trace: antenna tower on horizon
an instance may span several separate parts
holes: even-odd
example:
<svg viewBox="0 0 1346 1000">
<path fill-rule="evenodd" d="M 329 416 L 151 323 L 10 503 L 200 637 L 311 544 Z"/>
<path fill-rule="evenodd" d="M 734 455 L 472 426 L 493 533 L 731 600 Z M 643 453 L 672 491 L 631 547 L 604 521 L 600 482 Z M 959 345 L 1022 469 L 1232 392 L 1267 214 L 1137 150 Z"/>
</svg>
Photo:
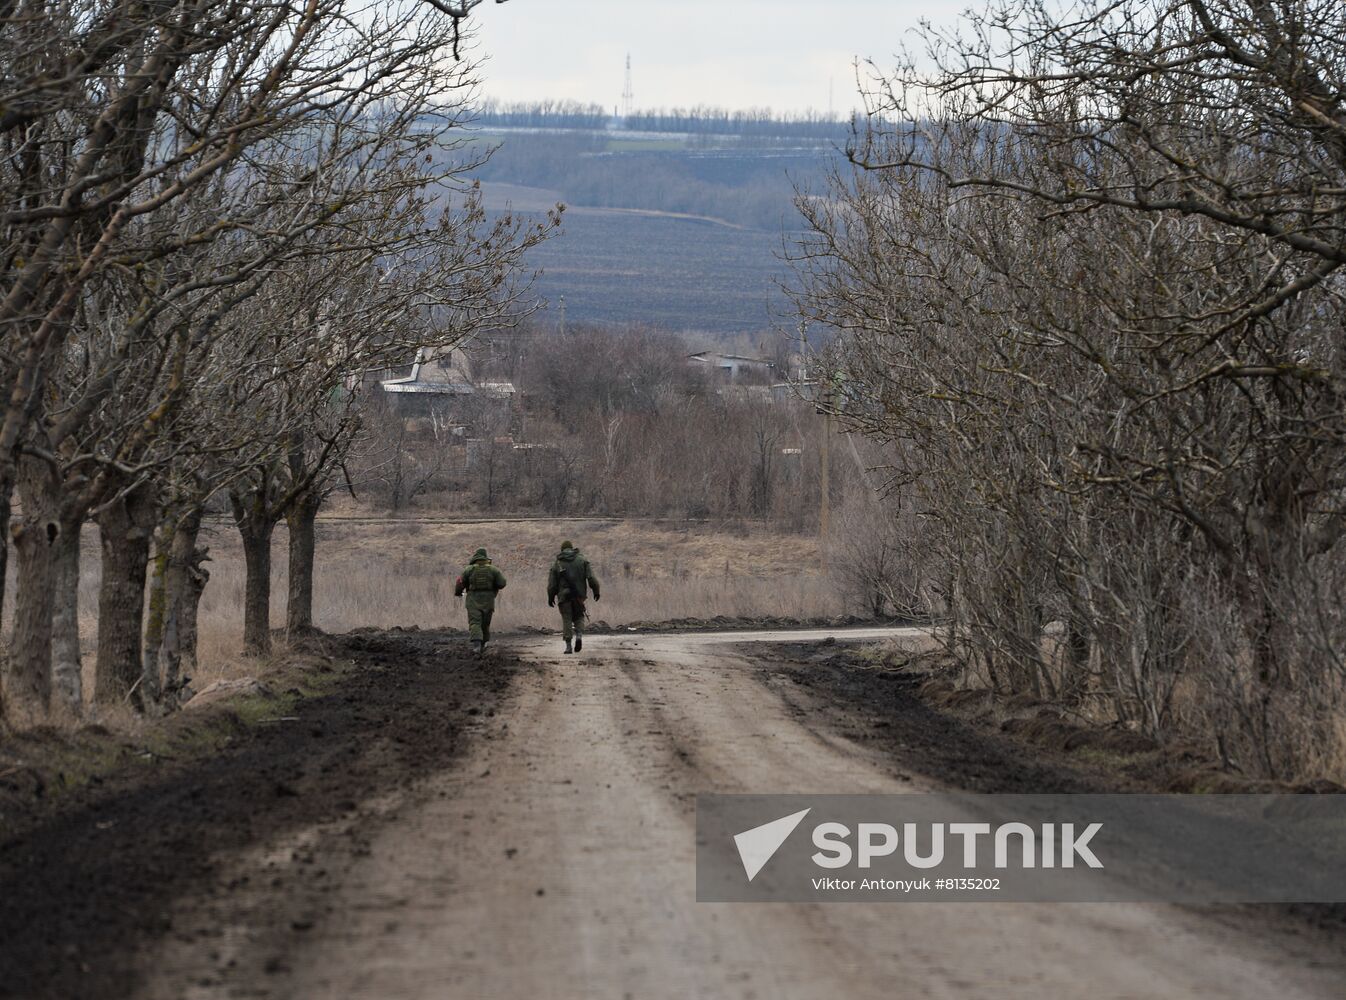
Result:
<svg viewBox="0 0 1346 1000">
<path fill-rule="evenodd" d="M 628 53 L 626 59 L 625 82 L 622 98 L 622 114 L 624 118 L 630 116 L 634 107 L 633 81 L 630 54 Z"/>
</svg>

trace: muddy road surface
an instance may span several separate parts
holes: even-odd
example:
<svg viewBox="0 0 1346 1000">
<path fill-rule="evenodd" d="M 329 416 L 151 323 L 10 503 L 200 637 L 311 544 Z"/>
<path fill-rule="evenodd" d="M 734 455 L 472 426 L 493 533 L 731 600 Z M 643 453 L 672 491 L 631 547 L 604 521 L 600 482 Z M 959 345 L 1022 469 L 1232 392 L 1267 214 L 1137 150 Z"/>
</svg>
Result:
<svg viewBox="0 0 1346 1000">
<path fill-rule="evenodd" d="M 1131 904 L 697 904 L 694 899 L 694 796 L 701 792 L 902 792 L 946 787 L 971 758 L 985 790 L 995 790 L 994 776 L 1026 773 L 1005 747 L 975 742 L 954 723 L 914 710 L 893 723 L 911 729 L 903 738 L 867 739 L 866 709 L 776 663 L 774 641 L 822 638 L 822 634 L 593 636 L 581 656 L 562 656 L 554 639 L 505 638 L 485 664 L 464 663 L 447 643 L 423 633 L 413 638 L 361 639 L 374 659 L 351 702 L 341 694 L 298 709 L 305 737 L 263 734 L 274 742 L 239 751 L 262 774 L 249 784 L 238 764 L 168 778 L 136 804 L 171 828 L 156 837 L 110 804 L 97 814 L 124 830 L 120 861 L 69 860 L 69 850 L 98 851 L 98 836 L 63 827 L 65 845 L 43 850 L 27 842 L 0 854 L 0 874 L 11 879 L 22 851 L 37 882 L 41 867 L 65 863 L 67 880 L 102 879 L 92 899 L 41 937 L 31 927 L 56 915 L 31 898 L 6 947 L 29 947 L 27 978 L 13 979 L 16 957 L 7 954 L 0 995 L 177 998 L 558 998 L 957 998 L 1340 998 L 1346 977 L 1346 954 L 1290 927 L 1261 929 L 1242 916 Z M 196 821 L 167 821 L 204 797 L 212 804 Z M 157 888 L 132 891 L 127 882 L 146 863 Z"/>
</svg>

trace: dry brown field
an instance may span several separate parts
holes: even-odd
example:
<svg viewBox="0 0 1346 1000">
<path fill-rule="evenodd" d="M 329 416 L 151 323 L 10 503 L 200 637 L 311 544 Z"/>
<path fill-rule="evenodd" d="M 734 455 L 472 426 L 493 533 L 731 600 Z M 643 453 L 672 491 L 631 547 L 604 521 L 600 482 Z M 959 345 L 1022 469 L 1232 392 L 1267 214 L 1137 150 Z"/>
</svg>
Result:
<svg viewBox="0 0 1346 1000">
<path fill-rule="evenodd" d="M 546 573 L 563 539 L 573 541 L 590 559 L 602 582 L 602 601 L 589 603 L 592 620 L 613 624 L 715 616 L 807 618 L 840 615 L 848 610 L 826 578 L 816 538 L 784 534 L 759 525 L 733 526 L 608 519 L 491 520 L 468 523 L 441 516 L 394 518 L 341 509 L 320 520 L 315 583 L 315 619 L 321 630 L 337 633 L 363 627 L 466 627 L 462 603 L 453 597 L 453 581 L 476 548 L 484 545 L 510 581 L 498 604 L 496 628 L 559 627 L 559 616 L 546 605 Z M 245 575 L 241 549 L 233 525 L 224 518 L 211 520 L 202 535 L 211 552 L 211 578 L 202 602 L 200 660 L 196 685 L 259 671 L 258 663 L 241 658 L 242 607 Z M 92 690 L 99 568 L 97 531 L 86 528 L 81 594 L 82 639 L 86 650 L 86 690 Z M 287 535 L 282 524 L 276 531 L 273 548 L 272 627 L 284 625 Z"/>
</svg>

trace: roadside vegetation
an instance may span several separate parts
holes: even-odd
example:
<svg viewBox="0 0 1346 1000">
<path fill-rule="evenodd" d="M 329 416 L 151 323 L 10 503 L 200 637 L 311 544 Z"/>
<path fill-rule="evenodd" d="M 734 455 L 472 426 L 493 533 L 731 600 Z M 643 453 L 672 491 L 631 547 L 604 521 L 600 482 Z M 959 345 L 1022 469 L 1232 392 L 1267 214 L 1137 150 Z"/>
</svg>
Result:
<svg viewBox="0 0 1346 1000">
<path fill-rule="evenodd" d="M 312 627 L 313 525 L 322 499 L 358 435 L 352 379 L 425 343 L 443 345 L 516 321 L 523 312 L 522 254 L 550 234 L 558 219 L 488 218 L 468 177 L 476 162 L 457 147 L 475 71 L 458 57 L 464 18 L 479 4 L 404 0 L 372 12 L 332 0 L 302 6 L 254 1 L 190 6 L 61 0 L 19 6 L 0 19 L 0 247 L 5 264 L 0 313 L 0 530 L 13 540 L 13 570 L 0 556 L 0 583 L 15 583 L 0 703 L 0 726 L 80 718 L 92 701 L 156 712 L 174 707 L 196 659 L 199 603 L 209 574 L 197 539 L 208 503 L 225 502 L 245 556 L 243 651 L 262 656 L 270 647 L 271 538 L 282 520 L 290 526 L 287 623 L 293 633 Z M 98 526 L 101 568 L 92 687 L 84 684 L 80 538 L 87 523 Z"/>
<path fill-rule="evenodd" d="M 1346 293 L 1346 9 L 1333 0 L 1278 5 L 1251 0 L 1128 0 L 1079 5 L 1067 22 L 1052 5 L 1016 3 L 925 42 L 939 69 L 915 61 L 874 78 L 868 123 L 851 144 L 852 169 L 837 172 L 824 195 L 798 202 L 814 233 L 798 249 L 802 315 L 838 330 L 828 377 L 838 421 L 884 445 L 900 557 L 965 672 L 962 683 L 1040 696 L 1168 741 L 1193 737 L 1245 775 L 1283 779 L 1346 774 L 1346 536 L 1346 362 L 1341 335 Z"/>
</svg>

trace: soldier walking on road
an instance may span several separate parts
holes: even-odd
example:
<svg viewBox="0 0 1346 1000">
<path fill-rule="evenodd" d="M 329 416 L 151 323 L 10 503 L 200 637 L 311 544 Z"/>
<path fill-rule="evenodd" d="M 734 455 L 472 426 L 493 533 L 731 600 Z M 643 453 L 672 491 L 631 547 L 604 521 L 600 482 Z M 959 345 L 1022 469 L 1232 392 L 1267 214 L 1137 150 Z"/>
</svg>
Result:
<svg viewBox="0 0 1346 1000">
<path fill-rule="evenodd" d="M 492 564 L 485 548 L 480 548 L 474 554 L 470 564 L 456 580 L 454 592 L 455 597 L 466 595 L 466 607 L 474 655 L 481 655 L 490 639 L 490 627 L 495 605 L 496 594 L 505 588 L 507 581 L 502 572 Z"/>
<path fill-rule="evenodd" d="M 562 543 L 561 551 L 554 562 L 549 574 L 547 595 L 549 607 L 559 607 L 562 620 L 566 655 L 572 653 L 572 635 L 574 652 L 581 652 L 583 627 L 587 617 L 585 604 L 588 590 L 592 589 L 594 600 L 600 600 L 600 585 L 587 559 L 567 540 Z"/>
</svg>

